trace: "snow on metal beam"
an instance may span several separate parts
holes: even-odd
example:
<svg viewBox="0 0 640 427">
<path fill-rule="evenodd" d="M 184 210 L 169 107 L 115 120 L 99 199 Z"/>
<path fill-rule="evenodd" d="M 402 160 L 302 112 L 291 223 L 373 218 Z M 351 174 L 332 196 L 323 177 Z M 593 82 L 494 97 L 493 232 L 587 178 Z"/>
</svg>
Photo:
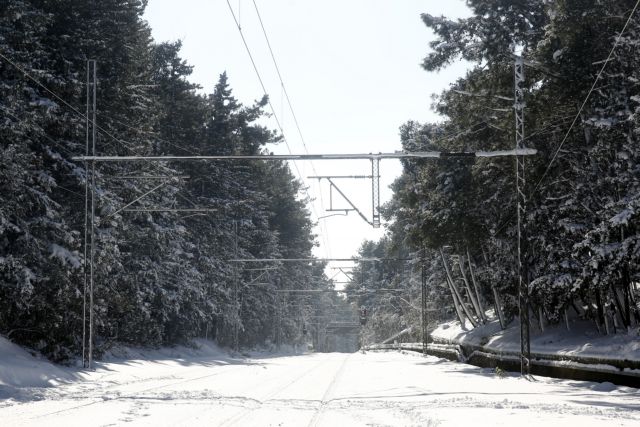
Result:
<svg viewBox="0 0 640 427">
<path fill-rule="evenodd" d="M 256 160 L 273 161 L 296 160 L 352 160 L 363 159 L 370 160 L 416 158 L 473 157 L 490 157 L 523 156 L 535 155 L 538 150 L 528 148 L 496 151 L 458 152 L 440 152 L 436 151 L 406 152 L 399 151 L 394 153 L 330 154 L 292 154 L 278 155 L 274 154 L 266 155 L 221 155 L 199 156 L 81 156 L 71 157 L 76 161 L 114 162 L 121 161 L 171 161 L 226 160 Z"/>
<path fill-rule="evenodd" d="M 228 262 L 240 263 L 245 262 L 251 263 L 264 262 L 325 262 L 366 262 L 389 261 L 411 261 L 415 259 L 411 258 L 379 258 L 375 257 L 373 258 L 271 258 L 229 259 Z"/>
</svg>

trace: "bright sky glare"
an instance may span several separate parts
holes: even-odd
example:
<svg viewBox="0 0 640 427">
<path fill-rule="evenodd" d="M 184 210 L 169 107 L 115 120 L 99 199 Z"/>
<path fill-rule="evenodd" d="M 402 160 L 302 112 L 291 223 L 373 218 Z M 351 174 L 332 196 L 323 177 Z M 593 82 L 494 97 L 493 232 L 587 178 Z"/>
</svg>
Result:
<svg viewBox="0 0 640 427">
<path fill-rule="evenodd" d="M 465 73 L 468 65 L 462 62 L 451 66 L 443 73 L 427 73 L 419 65 L 429 50 L 428 43 L 434 36 L 420 19 L 421 12 L 458 18 L 469 15 L 463 0 L 326 0 L 319 2 L 284 0 L 255 0 L 296 115 L 309 153 L 354 153 L 391 152 L 401 149 L 397 129 L 408 120 L 424 122 L 441 120 L 430 108 L 432 94 L 440 92 Z M 145 15 L 157 41 L 183 40 L 182 57 L 195 67 L 191 80 L 201 85 L 206 92 L 211 93 L 220 73 L 226 71 L 235 96 L 243 103 L 250 104 L 263 94 L 226 0 L 150 0 Z M 305 178 L 311 175 L 371 175 L 371 165 L 369 160 L 343 161 L 297 162 L 297 168 L 292 164 L 292 171 L 303 178 L 313 203 L 311 210 L 313 220 L 318 222 L 317 230 L 319 246 L 315 251 L 317 257 L 349 258 L 354 255 L 364 239 L 376 240 L 384 234 L 384 228 L 375 230 L 352 211 L 349 215 L 323 218 L 330 203 L 328 182 Z M 280 122 L 292 153 L 304 154 L 305 150 L 286 102 L 252 0 L 230 0 Z M 339 186 L 369 219 L 372 213 L 370 180 L 339 180 Z M 381 198 L 384 203 L 392 196 L 388 187 L 401 172 L 400 162 L 385 159 L 381 164 Z M 289 153 L 284 144 L 269 148 L 279 155 Z M 334 192 L 333 208 L 347 207 Z M 276 129 L 275 119 L 265 121 L 271 128 Z"/>
</svg>

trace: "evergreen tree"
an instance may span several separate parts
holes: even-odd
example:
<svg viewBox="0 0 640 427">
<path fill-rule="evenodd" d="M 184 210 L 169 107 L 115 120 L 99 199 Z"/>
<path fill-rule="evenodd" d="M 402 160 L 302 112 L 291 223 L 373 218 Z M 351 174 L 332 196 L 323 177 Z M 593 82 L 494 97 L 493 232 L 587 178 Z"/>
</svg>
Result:
<svg viewBox="0 0 640 427">
<path fill-rule="evenodd" d="M 97 61 L 97 155 L 192 154 L 265 154 L 265 144 L 278 142 L 277 134 L 257 123 L 267 98 L 245 108 L 233 96 L 224 74 L 211 95 L 203 97 L 188 79 L 193 69 L 179 55 L 180 43 L 153 43 L 147 23 L 142 18 L 145 2 L 136 0 L 92 2 L 11 0 L 0 5 L 0 131 L 3 156 L 0 165 L 0 299 L 6 302 L 0 310 L 0 332 L 21 343 L 34 346 L 57 360 L 79 354 L 82 334 L 84 190 L 88 172 L 71 158 L 85 153 L 85 77 L 88 58 Z M 251 273 L 228 259 L 289 256 L 310 256 L 314 237 L 306 209 L 298 194 L 299 186 L 285 165 L 256 162 L 181 163 L 121 162 L 96 165 L 95 348 L 99 353 L 116 343 L 154 345 L 182 343 L 196 336 L 218 337 L 221 343 L 229 343 L 234 331 L 240 330 L 242 344 L 252 345 L 271 340 L 276 332 L 265 320 L 273 316 L 272 290 L 278 280 L 288 287 L 312 289 L 329 286 L 319 266 L 288 267 L 268 278 L 268 290 L 250 286 Z M 210 208 L 210 212 L 191 215 L 167 211 L 122 211 L 131 202 L 130 208 Z M 287 308 L 287 319 L 308 319 L 309 309 Z M 301 339 L 295 324 L 284 325 L 284 339 Z M 160 180 L 130 178 L 146 175 L 167 177 Z"/>
</svg>

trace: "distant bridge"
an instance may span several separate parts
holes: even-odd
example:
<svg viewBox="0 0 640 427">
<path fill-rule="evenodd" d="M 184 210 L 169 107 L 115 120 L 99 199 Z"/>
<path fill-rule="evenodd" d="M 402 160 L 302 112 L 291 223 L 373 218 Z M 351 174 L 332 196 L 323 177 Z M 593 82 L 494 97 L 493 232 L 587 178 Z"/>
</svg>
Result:
<svg viewBox="0 0 640 427">
<path fill-rule="evenodd" d="M 356 333 L 360 331 L 361 325 L 356 322 L 331 322 L 327 324 L 326 329 L 327 333 Z"/>
</svg>

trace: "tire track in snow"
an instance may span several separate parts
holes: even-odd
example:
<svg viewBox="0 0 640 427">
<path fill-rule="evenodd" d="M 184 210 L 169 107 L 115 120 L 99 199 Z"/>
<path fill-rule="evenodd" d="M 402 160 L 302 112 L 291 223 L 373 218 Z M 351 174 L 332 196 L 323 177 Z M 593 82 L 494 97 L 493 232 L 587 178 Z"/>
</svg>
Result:
<svg viewBox="0 0 640 427">
<path fill-rule="evenodd" d="M 332 401 L 332 397 L 334 393 L 336 387 L 339 380 L 342 376 L 348 361 L 352 354 L 348 354 L 344 359 L 340 367 L 332 379 L 325 392 L 320 403 L 320 405 L 317 409 L 313 417 L 308 425 L 311 427 L 317 426 L 327 405 Z"/>
<path fill-rule="evenodd" d="M 235 365 L 234 368 L 226 370 L 223 372 L 216 372 L 205 375 L 198 375 L 198 376 L 186 379 L 182 378 L 180 380 L 169 383 L 138 390 L 122 395 L 118 395 L 114 397 L 100 396 L 93 397 L 97 400 L 59 410 L 31 417 L 31 419 L 37 419 L 66 412 L 80 409 L 94 405 L 113 401 L 129 399 L 133 398 L 142 393 L 143 393 L 190 382 L 234 372 L 245 367 L 246 366 L 241 364 L 239 365 Z M 136 381 L 115 385 L 115 387 L 121 386 L 122 387 L 138 383 Z M 155 380 L 157 381 L 158 377 L 143 380 L 142 382 L 146 382 Z M 202 370 L 207 370 L 211 368 L 205 368 Z M 160 377 L 164 379 L 168 377 Z M 110 388 L 114 388 L 114 386 L 110 386 Z"/>
<path fill-rule="evenodd" d="M 256 410 L 262 408 L 265 402 L 266 402 L 302 379 L 321 366 L 332 361 L 329 359 L 325 359 L 311 367 L 287 382 L 278 386 L 259 398 L 260 399 L 251 398 L 247 398 L 247 401 L 257 402 L 256 406 L 252 408 L 244 408 L 221 422 L 218 426 L 230 426 L 236 424 L 243 419 L 251 414 Z"/>
</svg>

